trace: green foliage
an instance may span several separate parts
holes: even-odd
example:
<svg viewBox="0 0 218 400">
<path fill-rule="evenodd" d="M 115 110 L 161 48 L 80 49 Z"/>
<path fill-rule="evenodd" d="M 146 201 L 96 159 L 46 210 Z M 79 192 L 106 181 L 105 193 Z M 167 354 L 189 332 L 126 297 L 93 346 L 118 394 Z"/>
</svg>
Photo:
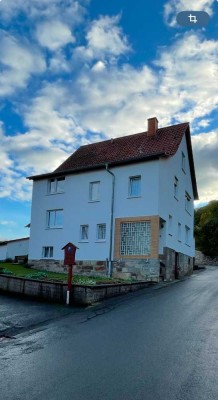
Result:
<svg viewBox="0 0 218 400">
<path fill-rule="evenodd" d="M 0 268 L 0 274 L 13 275 L 14 275 L 14 273 L 8 269 L 6 268 Z"/>
<path fill-rule="evenodd" d="M 30 279 L 38 279 L 47 278 L 48 276 L 46 273 L 42 272 L 36 272 L 34 273 L 25 275 L 25 278 Z"/>
<path fill-rule="evenodd" d="M 211 201 L 209 204 L 196 210 L 195 211 L 195 228 L 196 248 L 202 251 L 205 255 L 212 256 L 218 256 L 218 201 Z"/>
</svg>

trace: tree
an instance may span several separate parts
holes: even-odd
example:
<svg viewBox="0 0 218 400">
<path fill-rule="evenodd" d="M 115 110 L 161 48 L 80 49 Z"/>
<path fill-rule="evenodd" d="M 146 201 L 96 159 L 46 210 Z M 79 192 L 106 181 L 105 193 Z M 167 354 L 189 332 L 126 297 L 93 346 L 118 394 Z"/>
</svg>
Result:
<svg viewBox="0 0 218 400">
<path fill-rule="evenodd" d="M 218 201 L 214 200 L 207 205 L 196 210 L 195 211 L 195 228 L 196 248 L 202 251 L 205 255 L 212 256 L 218 256 Z"/>
</svg>

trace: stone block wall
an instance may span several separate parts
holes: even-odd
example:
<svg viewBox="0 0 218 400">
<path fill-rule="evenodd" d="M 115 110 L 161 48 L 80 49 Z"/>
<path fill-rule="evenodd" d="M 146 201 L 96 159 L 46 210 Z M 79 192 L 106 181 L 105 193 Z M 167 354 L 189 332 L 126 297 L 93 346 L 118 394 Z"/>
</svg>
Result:
<svg viewBox="0 0 218 400">
<path fill-rule="evenodd" d="M 195 265 L 218 265 L 218 256 L 216 257 L 210 257 L 205 255 L 200 251 L 196 250 L 195 255 Z"/>
<path fill-rule="evenodd" d="M 164 279 L 168 281 L 176 279 L 175 278 L 175 272 L 176 254 L 175 250 L 168 248 L 164 247 L 164 254 L 160 256 L 164 278 Z M 193 271 L 193 258 L 181 253 L 178 253 L 177 266 L 178 279 L 184 276 L 191 275 Z"/>
<path fill-rule="evenodd" d="M 113 267 L 113 277 L 116 278 L 128 279 L 132 279 L 159 282 L 160 263 L 159 259 L 121 259 L 115 261 L 112 263 Z"/>
<path fill-rule="evenodd" d="M 107 274 L 107 262 L 105 261 L 92 261 L 87 260 L 85 261 L 76 261 L 76 265 L 73 266 L 73 273 L 78 275 L 95 276 L 106 276 Z M 63 260 L 51 260 L 41 259 L 39 260 L 29 260 L 29 265 L 36 269 L 48 271 L 53 272 L 57 272 L 61 273 L 66 272 L 67 274 L 68 268 L 68 267 L 63 264 Z"/>
</svg>

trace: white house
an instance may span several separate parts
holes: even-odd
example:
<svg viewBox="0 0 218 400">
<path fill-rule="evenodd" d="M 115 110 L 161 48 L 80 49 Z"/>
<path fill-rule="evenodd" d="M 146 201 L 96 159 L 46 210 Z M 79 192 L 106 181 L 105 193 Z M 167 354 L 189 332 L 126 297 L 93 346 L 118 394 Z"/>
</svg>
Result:
<svg viewBox="0 0 218 400">
<path fill-rule="evenodd" d="M 29 260 L 36 266 L 58 270 L 63 263 L 63 254 L 62 247 L 69 242 L 73 242 L 78 248 L 76 255 L 77 266 L 73 268 L 79 273 L 107 274 L 120 277 L 158 280 L 160 275 L 167 279 L 172 279 L 192 272 L 195 247 L 193 232 L 194 207 L 193 200 L 198 198 L 190 134 L 189 124 L 185 123 L 158 129 L 158 122 L 156 118 L 149 118 L 147 131 L 101 142 L 82 146 L 52 173 L 29 177 L 33 182 L 32 209 L 29 254 Z"/>
<path fill-rule="evenodd" d="M 29 245 L 29 237 L 24 237 L 26 238 L 22 238 L 11 240 L 5 241 L 0 243 L 0 260 L 3 261 L 6 259 L 10 259 L 15 260 L 17 256 L 18 257 L 28 257 Z"/>
</svg>

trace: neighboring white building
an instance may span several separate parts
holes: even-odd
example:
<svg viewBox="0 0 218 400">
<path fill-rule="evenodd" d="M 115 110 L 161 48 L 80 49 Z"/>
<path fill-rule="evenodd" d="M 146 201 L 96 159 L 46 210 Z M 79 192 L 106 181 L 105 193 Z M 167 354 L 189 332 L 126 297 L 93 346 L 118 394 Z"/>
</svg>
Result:
<svg viewBox="0 0 218 400">
<path fill-rule="evenodd" d="M 29 246 L 29 237 L 25 237 L 25 238 L 16 239 L 7 241 L 0 243 L 0 260 L 3 261 L 7 259 L 11 259 L 14 260 L 19 256 L 27 257 L 28 256 Z"/>
<path fill-rule="evenodd" d="M 194 211 L 193 202 L 198 197 L 190 135 L 189 124 L 185 123 L 158 129 L 158 122 L 156 118 L 150 118 L 147 132 L 122 137 L 80 147 L 77 151 L 52 173 L 30 177 L 33 181 L 32 211 L 30 235 L 29 260 L 33 265 L 57 270 L 63 263 L 63 254 L 62 247 L 69 242 L 73 242 L 78 248 L 76 255 L 77 266 L 75 270 L 81 273 L 108 273 L 117 276 L 153 279 L 158 280 L 161 273 L 167 280 L 192 272 L 193 260 L 195 249 L 193 234 Z"/>
</svg>

